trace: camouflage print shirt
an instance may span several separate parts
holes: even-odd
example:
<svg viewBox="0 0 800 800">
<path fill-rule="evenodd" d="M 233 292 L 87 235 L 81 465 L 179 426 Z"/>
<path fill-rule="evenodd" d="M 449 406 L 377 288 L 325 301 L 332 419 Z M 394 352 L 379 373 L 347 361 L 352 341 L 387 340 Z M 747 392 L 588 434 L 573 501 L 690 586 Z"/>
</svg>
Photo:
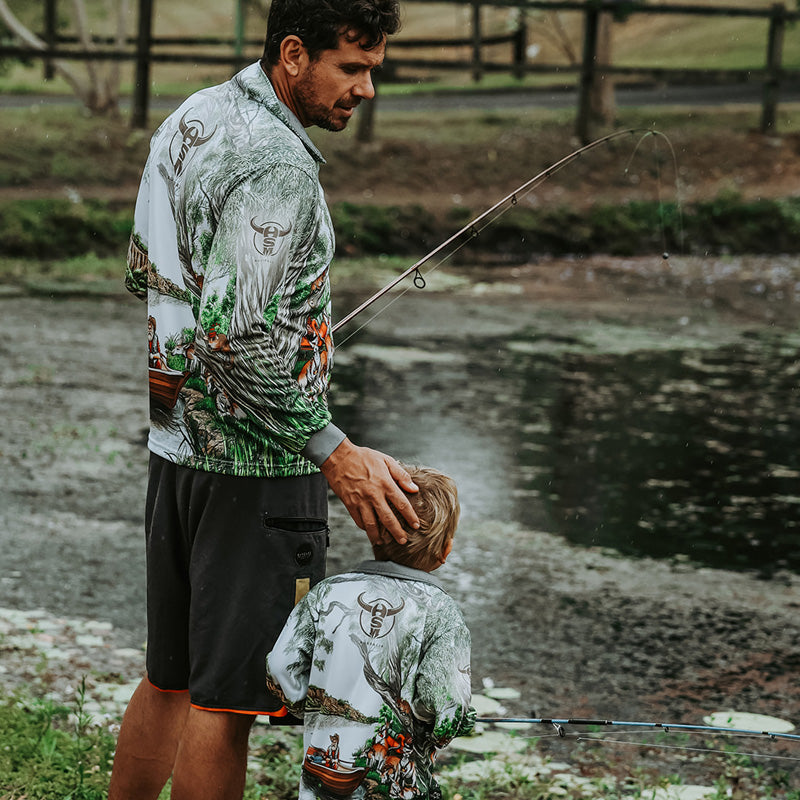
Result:
<svg viewBox="0 0 800 800">
<path fill-rule="evenodd" d="M 470 707 L 470 635 L 459 609 L 433 575 L 390 562 L 367 561 L 349 573 L 326 579 L 315 586 L 294 609 L 267 660 L 267 684 L 293 714 L 304 717 L 304 756 L 299 800 L 332 800 L 344 797 L 383 800 L 389 798 L 429 798 L 433 788 L 432 768 L 437 749 L 473 729 L 475 713 Z"/>
<path fill-rule="evenodd" d="M 328 272 L 334 248 L 332 225 L 317 172 L 323 160 L 294 115 L 279 101 L 267 76 L 256 62 L 225 83 L 194 94 L 160 126 L 153 137 L 138 196 L 125 285 L 148 303 L 147 347 L 151 417 L 149 448 L 159 456 L 189 467 L 234 475 L 280 477 L 313 473 L 345 436 L 332 425 L 326 397 L 333 350 L 330 328 L 330 288 Z"/>
</svg>

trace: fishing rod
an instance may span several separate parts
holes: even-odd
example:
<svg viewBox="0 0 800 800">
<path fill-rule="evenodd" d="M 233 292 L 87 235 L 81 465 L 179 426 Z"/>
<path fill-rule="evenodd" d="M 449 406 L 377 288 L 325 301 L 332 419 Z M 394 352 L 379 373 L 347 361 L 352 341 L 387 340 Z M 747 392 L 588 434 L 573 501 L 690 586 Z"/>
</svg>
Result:
<svg viewBox="0 0 800 800">
<path fill-rule="evenodd" d="M 778 739 L 796 741 L 800 741 L 800 735 L 782 732 L 751 729 L 734 728 L 718 726 L 638 721 L 622 721 L 602 719 L 567 718 L 563 719 L 547 718 L 493 717 L 478 717 L 475 722 L 488 723 L 506 723 L 540 725 L 552 726 L 560 738 L 566 736 L 565 725 L 634 727 L 635 728 L 659 729 L 665 731 L 698 732 L 746 735 L 764 737 L 774 740 Z"/>
<path fill-rule="evenodd" d="M 509 202 L 514 206 L 518 201 L 518 196 L 532 190 L 538 184 L 583 154 L 610 141 L 628 135 L 642 134 L 642 139 L 649 135 L 665 136 L 659 132 L 651 129 L 625 129 L 606 135 L 575 150 L 526 181 L 489 208 L 474 218 L 455 233 L 413 264 L 364 302 L 332 326 L 333 334 L 390 291 L 409 276 L 414 274 L 414 284 L 419 288 L 425 288 L 425 280 L 419 268 L 467 233 L 475 238 L 481 231 L 475 227 Z"/>
</svg>

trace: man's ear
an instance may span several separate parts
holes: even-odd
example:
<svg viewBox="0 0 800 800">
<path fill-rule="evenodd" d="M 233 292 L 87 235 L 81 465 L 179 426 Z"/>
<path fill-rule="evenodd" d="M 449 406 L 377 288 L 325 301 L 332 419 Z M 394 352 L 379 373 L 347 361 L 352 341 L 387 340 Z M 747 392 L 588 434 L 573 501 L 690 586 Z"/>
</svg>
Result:
<svg viewBox="0 0 800 800">
<path fill-rule="evenodd" d="M 297 77 L 309 62 L 308 53 L 300 37 L 293 34 L 285 37 L 281 43 L 280 48 L 280 60 L 284 67 L 285 72 L 293 77 Z"/>
</svg>

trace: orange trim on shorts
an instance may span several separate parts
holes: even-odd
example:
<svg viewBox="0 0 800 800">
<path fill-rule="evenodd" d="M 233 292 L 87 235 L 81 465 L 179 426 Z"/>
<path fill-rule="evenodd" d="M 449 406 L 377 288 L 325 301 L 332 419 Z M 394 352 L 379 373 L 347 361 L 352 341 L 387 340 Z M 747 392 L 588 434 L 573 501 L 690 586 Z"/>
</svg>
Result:
<svg viewBox="0 0 800 800">
<path fill-rule="evenodd" d="M 288 712 L 285 706 L 278 710 L 269 712 L 263 711 L 254 711 L 237 709 L 215 708 L 206 707 L 190 702 L 190 706 L 196 709 L 209 712 L 231 713 L 236 714 L 254 716 L 259 716 L 282 717 L 286 716 Z"/>
<path fill-rule="evenodd" d="M 288 715 L 288 711 L 285 706 L 276 711 L 255 711 L 235 709 L 219 708 L 214 708 L 206 707 L 190 702 L 190 706 L 199 710 L 211 712 L 231 713 L 244 715 L 255 716 L 283 717 Z M 189 689 L 162 689 L 154 684 L 148 677 L 148 683 L 156 690 L 163 693 L 173 693 L 175 694 L 188 693 Z"/>
<path fill-rule="evenodd" d="M 158 691 L 164 693 L 188 693 L 189 689 L 163 689 L 154 684 L 147 676 L 148 684 Z"/>
</svg>

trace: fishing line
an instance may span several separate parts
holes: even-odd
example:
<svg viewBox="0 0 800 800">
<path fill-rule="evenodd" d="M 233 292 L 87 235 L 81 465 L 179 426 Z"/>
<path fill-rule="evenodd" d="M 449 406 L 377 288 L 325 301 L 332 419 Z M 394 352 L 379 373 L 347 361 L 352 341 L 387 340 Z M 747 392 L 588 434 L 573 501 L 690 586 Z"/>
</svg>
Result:
<svg viewBox="0 0 800 800">
<path fill-rule="evenodd" d="M 656 130 L 644 129 L 627 129 L 604 136 L 574 151 L 522 184 L 488 209 L 474 218 L 458 231 L 412 265 L 339 321 L 331 328 L 334 333 L 364 311 L 409 276 L 414 275 L 414 285 L 418 288 L 424 288 L 426 284 L 425 278 L 514 206 L 529 195 L 532 191 L 563 168 L 587 152 L 620 137 L 642 133 L 626 166 L 626 173 L 643 140 L 651 136 L 668 140 L 664 134 Z M 343 345 L 409 291 L 411 287 L 408 286 L 339 343 Z M 469 234 L 423 274 L 420 270 L 421 266 L 466 235 Z M 662 206 L 659 191 L 659 205 Z M 674 159 L 674 150 L 670 144 Z"/>
<path fill-rule="evenodd" d="M 490 717 L 479 717 L 475 721 L 488 724 L 505 723 L 553 726 L 561 736 L 566 735 L 565 725 L 577 725 L 589 727 L 617 727 L 645 729 L 643 732 L 654 730 L 670 733 L 680 732 L 685 733 L 712 733 L 726 735 L 753 736 L 777 740 L 800 741 L 800 735 L 784 732 L 682 723 L 576 718 Z"/>
<path fill-rule="evenodd" d="M 741 755 L 777 760 L 800 761 L 800 757 L 765 753 L 725 750 L 709 747 L 694 747 L 687 745 L 674 745 L 655 742 L 626 740 L 609 738 L 613 734 L 600 731 L 591 733 L 573 732 L 566 730 L 565 725 L 577 725 L 593 727 L 610 726 L 625 728 L 623 732 L 626 736 L 651 734 L 657 732 L 664 734 L 676 733 L 693 734 L 710 734 L 732 738 L 763 738 L 775 742 L 781 740 L 800 741 L 800 735 L 787 733 L 694 724 L 606 720 L 600 719 L 571 719 L 478 717 L 475 722 L 494 724 L 511 723 L 548 725 L 555 729 L 555 734 L 540 736 L 533 734 L 517 734 L 524 738 L 546 739 L 555 736 L 581 741 L 590 741 L 602 744 L 614 744 L 734 756 Z"/>
<path fill-rule="evenodd" d="M 659 137 L 656 136 L 653 144 L 655 169 L 656 173 L 656 185 L 663 250 L 663 257 L 666 261 L 670 257 L 667 245 L 665 215 L 662 194 L 661 167 L 658 155 L 658 143 Z M 667 136 L 661 134 L 660 138 L 663 138 L 670 152 L 676 187 L 676 203 L 678 219 L 678 242 L 682 252 L 684 238 L 682 204 L 680 198 L 680 183 L 677 156 L 671 141 Z M 645 133 L 638 141 L 625 167 L 624 174 L 628 174 L 632 163 L 642 143 L 647 136 Z"/>
<path fill-rule="evenodd" d="M 361 305 L 333 326 L 333 334 L 410 275 L 414 274 L 413 287 L 420 289 L 425 288 L 427 277 L 477 237 L 488 227 L 510 210 L 542 183 L 574 160 L 568 156 L 568 160 L 562 160 L 536 176 L 528 182 L 520 187 L 473 220 L 432 251 L 403 272 Z M 342 345 L 357 334 L 411 290 L 409 285 L 388 301 L 376 312 L 336 344 Z M 436 262 L 423 274 L 419 268 L 436 254 L 462 236 L 463 240 Z M 621 131 L 614 135 L 621 136 L 635 131 Z M 583 150 L 575 152 L 582 154 Z"/>
</svg>

